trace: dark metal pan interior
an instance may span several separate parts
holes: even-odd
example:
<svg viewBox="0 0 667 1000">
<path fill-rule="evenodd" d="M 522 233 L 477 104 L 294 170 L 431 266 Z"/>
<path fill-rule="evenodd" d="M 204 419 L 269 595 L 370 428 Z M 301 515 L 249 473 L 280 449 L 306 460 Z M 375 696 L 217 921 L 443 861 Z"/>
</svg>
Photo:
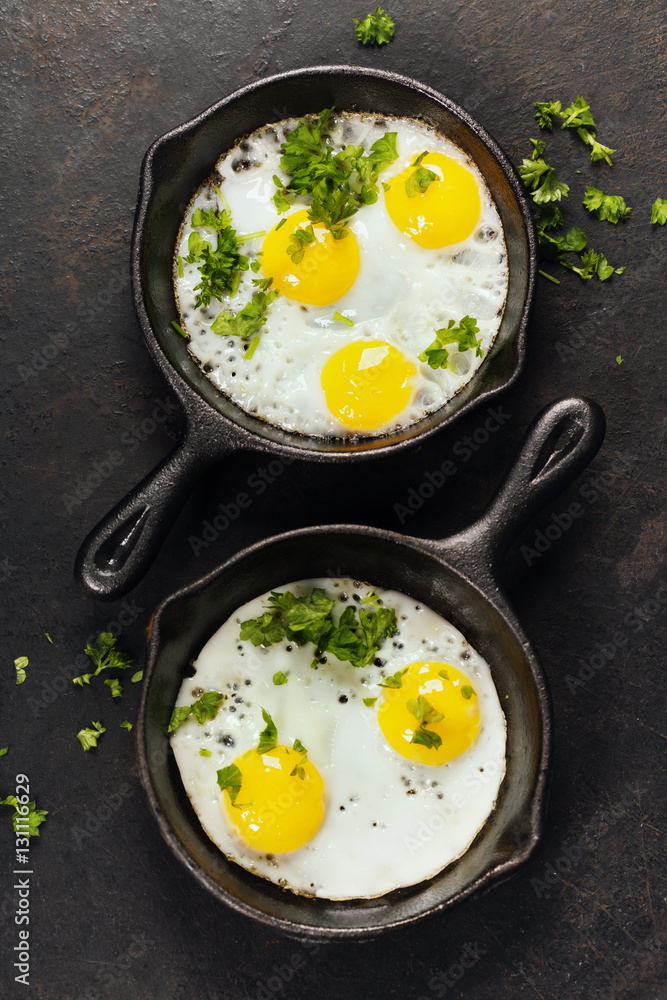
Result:
<svg viewBox="0 0 667 1000">
<path fill-rule="evenodd" d="M 178 392 L 177 372 L 194 392 L 222 416 L 269 443 L 305 450 L 314 458 L 382 449 L 408 442 L 418 434 L 428 434 L 473 403 L 510 384 L 521 369 L 525 352 L 525 335 L 535 276 L 536 260 L 534 232 L 529 207 L 514 169 L 494 140 L 464 110 L 430 88 L 395 74 L 352 67 L 318 67 L 283 74 L 248 86 L 157 141 L 145 157 L 133 243 L 132 267 L 135 302 L 144 334 L 159 364 Z M 358 110 L 418 118 L 431 125 L 462 147 L 477 162 L 497 205 L 505 232 L 509 269 L 509 291 L 501 327 L 490 353 L 471 381 L 437 411 L 408 428 L 394 434 L 352 441 L 314 438 L 286 432 L 244 412 L 214 387 L 188 352 L 186 344 L 170 325 L 178 319 L 172 282 L 173 255 L 177 234 L 186 206 L 201 183 L 210 175 L 219 156 L 242 136 L 271 121 L 318 112 L 332 104 L 339 110 Z"/>
<path fill-rule="evenodd" d="M 169 600 L 156 617 L 137 737 L 142 777 L 162 833 L 174 853 L 216 897 L 287 932 L 329 937 L 369 935 L 417 919 L 467 895 L 491 876 L 519 863 L 537 842 L 542 796 L 535 796 L 536 786 L 542 780 L 549 735 L 548 700 L 539 669 L 517 624 L 436 554 L 426 552 L 419 541 L 376 530 L 344 527 L 296 531 L 249 549 L 199 585 Z M 454 623 L 491 665 L 494 679 L 507 719 L 507 771 L 494 812 L 469 851 L 434 878 L 375 899 L 334 902 L 295 896 L 227 861 L 205 834 L 187 798 L 166 735 L 171 710 L 190 661 L 197 656 L 205 642 L 240 605 L 262 593 L 292 581 L 324 575 L 348 575 L 382 587 L 396 589 L 424 603 Z"/>
</svg>

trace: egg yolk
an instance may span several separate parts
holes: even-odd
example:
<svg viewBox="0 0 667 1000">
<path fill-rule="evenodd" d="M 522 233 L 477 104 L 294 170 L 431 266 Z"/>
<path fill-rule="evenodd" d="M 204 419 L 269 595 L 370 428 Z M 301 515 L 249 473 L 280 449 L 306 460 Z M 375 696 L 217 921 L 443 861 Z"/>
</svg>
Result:
<svg viewBox="0 0 667 1000">
<path fill-rule="evenodd" d="M 259 852 L 284 853 L 296 850 L 312 839 L 323 822 L 325 803 L 325 787 L 319 772 L 309 760 L 302 763 L 303 754 L 282 745 L 278 745 L 263 755 L 253 749 L 234 762 L 241 772 L 242 781 L 233 806 L 227 789 L 222 794 L 223 811 L 234 833 L 248 845 Z M 294 770 L 297 766 L 302 769 L 298 775 Z"/>
<path fill-rule="evenodd" d="M 328 407 L 333 416 L 348 428 L 364 431 L 374 431 L 385 425 L 409 404 L 413 392 L 412 381 L 416 373 L 416 366 L 394 347 L 380 340 L 363 340 L 346 345 L 329 358 L 322 370 L 321 380 Z"/>
<path fill-rule="evenodd" d="M 477 182 L 471 172 L 455 160 L 441 153 L 430 153 L 420 162 L 419 167 L 428 169 L 437 176 L 425 189 L 409 197 L 404 183 L 418 168 L 412 165 L 390 180 L 385 191 L 385 202 L 388 213 L 398 229 L 422 247 L 433 249 L 465 240 L 471 233 L 479 220 L 481 204 Z"/>
<path fill-rule="evenodd" d="M 297 264 L 293 263 L 292 257 L 287 253 L 292 233 L 311 225 L 306 209 L 288 215 L 283 224 L 279 224 L 268 233 L 262 245 L 262 269 L 265 276 L 273 279 L 273 287 L 289 298 L 305 304 L 320 305 L 330 304 L 342 296 L 352 287 L 359 270 L 359 246 L 353 233 L 348 230 L 346 236 L 337 240 L 322 223 L 312 223 L 315 242 L 303 248 L 303 259 Z"/>
<path fill-rule="evenodd" d="M 387 743 L 403 757 L 422 764 L 439 765 L 447 763 L 464 753 L 476 740 L 480 725 L 478 697 L 470 680 L 463 672 L 445 662 L 418 662 L 410 665 L 402 678 L 402 685 L 399 689 L 384 688 L 384 700 L 378 711 L 378 721 Z M 436 746 L 412 741 L 419 730 L 427 730 L 426 741 L 434 743 L 427 733 L 434 733 L 442 742 Z M 431 722 L 426 717 L 421 724 L 410 707 L 422 714 L 430 709 L 443 715 L 443 719 Z"/>
</svg>

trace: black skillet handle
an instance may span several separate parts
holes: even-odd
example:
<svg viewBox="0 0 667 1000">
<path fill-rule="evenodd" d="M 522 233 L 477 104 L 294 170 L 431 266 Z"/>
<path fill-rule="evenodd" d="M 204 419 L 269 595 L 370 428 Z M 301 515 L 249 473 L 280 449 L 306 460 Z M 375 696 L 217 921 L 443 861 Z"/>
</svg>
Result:
<svg viewBox="0 0 667 1000">
<path fill-rule="evenodd" d="M 585 469 L 599 449 L 604 438 L 606 422 L 603 411 L 597 403 L 586 398 L 575 397 L 559 400 L 549 405 L 539 414 L 528 430 L 517 457 L 505 477 L 495 497 L 479 521 L 458 535 L 439 544 L 456 559 L 458 553 L 469 553 L 468 560 L 480 567 L 484 562 L 494 575 L 510 543 L 529 521 L 546 505 L 554 499 Z"/>
<path fill-rule="evenodd" d="M 87 537 L 80 548 L 75 565 L 75 577 L 85 590 L 98 598 L 112 600 L 122 596 L 140 580 L 149 567 L 196 480 L 206 469 L 224 456 L 219 447 L 209 448 L 186 433 L 174 450 L 137 486 L 109 512 Z"/>
</svg>

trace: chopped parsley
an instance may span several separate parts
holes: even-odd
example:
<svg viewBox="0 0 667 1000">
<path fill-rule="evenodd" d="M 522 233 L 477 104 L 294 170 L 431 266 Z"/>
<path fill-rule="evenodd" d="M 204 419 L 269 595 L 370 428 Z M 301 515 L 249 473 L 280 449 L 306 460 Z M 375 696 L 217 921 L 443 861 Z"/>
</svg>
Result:
<svg viewBox="0 0 667 1000">
<path fill-rule="evenodd" d="M 140 682 L 143 678 L 144 673 L 143 669 L 134 673 L 131 678 L 131 683 L 136 683 Z"/>
<path fill-rule="evenodd" d="M 619 220 L 627 219 L 631 215 L 632 208 L 626 205 L 623 196 L 608 195 L 598 188 L 588 186 L 582 204 L 591 212 L 596 214 L 598 219 L 617 224 Z"/>
<path fill-rule="evenodd" d="M 601 160 L 605 160 L 609 166 L 613 166 L 611 155 L 615 153 L 616 149 L 611 148 L 599 143 L 596 139 L 596 135 L 586 128 L 578 128 L 578 134 L 584 143 L 591 146 L 590 158 L 592 163 Z"/>
<path fill-rule="evenodd" d="M 374 12 L 367 15 L 363 20 L 354 18 L 356 38 L 364 45 L 385 44 L 393 39 L 395 32 L 395 24 L 389 15 L 378 5 Z"/>
<path fill-rule="evenodd" d="M 273 750 L 277 744 L 277 728 L 268 712 L 262 707 L 262 715 L 267 727 L 259 734 L 259 742 L 257 748 L 257 753 L 262 754 Z"/>
<path fill-rule="evenodd" d="M 311 641 L 316 647 L 316 654 L 311 666 L 316 667 L 323 653 L 330 653 L 340 660 L 349 662 L 356 667 L 364 667 L 375 658 L 382 640 L 397 629 L 396 613 L 392 609 L 376 606 L 359 608 L 358 617 L 354 606 L 347 607 L 336 625 L 331 614 L 335 603 L 322 588 L 315 588 L 308 596 L 297 597 L 290 592 L 272 592 L 269 600 L 270 608 L 258 618 L 241 622 L 240 637 L 241 641 L 250 641 L 256 646 L 268 646 L 286 639 L 300 647 Z"/>
<path fill-rule="evenodd" d="M 402 686 L 402 678 L 409 668 L 405 668 L 387 677 L 381 682 L 380 681 L 378 686 L 391 689 L 400 689 Z"/>
<path fill-rule="evenodd" d="M 167 731 L 169 733 L 175 732 L 188 718 L 192 713 L 201 727 L 205 722 L 214 720 L 225 698 L 224 694 L 214 691 L 205 692 L 193 705 L 174 707 Z"/>
<path fill-rule="evenodd" d="M 524 158 L 518 169 L 521 178 L 536 204 L 542 204 L 554 201 L 559 201 L 569 193 L 569 186 L 556 178 L 554 168 L 548 165 L 543 158 L 545 143 L 541 140 L 530 139 L 533 146 L 533 151 L 530 159 Z"/>
<path fill-rule="evenodd" d="M 454 320 L 450 320 L 447 327 L 434 331 L 437 337 L 431 344 L 419 357 L 419 361 L 427 361 L 431 369 L 446 368 L 456 371 L 450 361 L 446 344 L 456 344 L 460 352 L 475 348 L 475 356 L 482 357 L 484 352 L 481 347 L 482 341 L 475 336 L 479 331 L 476 319 L 469 316 L 464 316 L 457 325 Z"/>
<path fill-rule="evenodd" d="M 36 801 L 34 800 L 24 804 L 20 804 L 15 795 L 9 795 L 4 799 L 0 799 L 0 805 L 10 805 L 16 810 L 12 817 L 12 823 L 15 834 L 26 837 L 40 836 L 38 827 L 45 821 L 48 811 L 36 809 Z M 19 811 L 27 808 L 27 813 Z"/>
<path fill-rule="evenodd" d="M 171 325 L 183 338 L 187 339 L 188 335 L 186 331 L 175 321 L 171 321 Z"/>
<path fill-rule="evenodd" d="M 373 707 L 378 699 L 376 698 L 378 697 L 368 697 L 363 699 L 363 702 L 366 707 Z"/>
<path fill-rule="evenodd" d="M 617 151 L 600 143 L 596 140 L 596 132 L 590 130 L 597 128 L 588 103 L 583 97 L 579 96 L 569 107 L 561 110 L 561 101 L 535 102 L 535 118 L 540 128 L 551 131 L 554 115 L 564 120 L 560 128 L 576 128 L 579 136 L 585 144 L 591 147 L 590 158 L 593 163 L 603 159 L 612 167 L 611 155 Z"/>
<path fill-rule="evenodd" d="M 212 755 L 212 751 L 208 749 L 204 748 L 200 748 L 199 752 L 199 756 L 204 757 L 211 757 Z"/>
<path fill-rule="evenodd" d="M 249 302 L 236 314 L 221 311 L 211 325 L 211 329 L 213 333 L 223 336 L 231 336 L 249 340 L 265 323 L 268 307 L 278 295 L 276 289 L 268 292 L 260 291 L 255 292 Z"/>
<path fill-rule="evenodd" d="M 582 126 L 588 126 L 597 127 L 593 117 L 588 103 L 583 96 L 578 96 L 571 105 L 557 114 L 564 120 L 560 129 L 571 128 L 578 128 Z"/>
<path fill-rule="evenodd" d="M 438 749 L 442 743 L 441 737 L 435 732 L 425 728 L 427 724 L 435 724 L 444 718 L 443 713 L 439 712 L 431 706 L 423 695 L 419 695 L 418 700 L 408 699 L 406 706 L 409 712 L 414 715 L 419 725 L 412 738 L 411 742 L 423 745 L 430 749 Z"/>
<path fill-rule="evenodd" d="M 333 320 L 344 323 L 347 327 L 353 327 L 354 325 L 353 320 L 343 315 L 339 312 L 335 311 L 333 315 Z"/>
<path fill-rule="evenodd" d="M 301 121 L 286 137 L 281 147 L 280 167 L 291 177 L 286 185 L 276 174 L 273 179 L 277 189 L 274 195 L 274 202 L 279 213 L 288 211 L 295 195 L 311 199 L 308 216 L 311 223 L 323 223 L 337 240 L 347 237 L 347 222 L 363 204 L 373 204 L 377 199 L 377 185 L 379 172 L 397 159 L 396 133 L 387 133 L 373 144 L 367 154 L 362 146 L 348 146 L 336 153 L 328 138 L 328 127 L 334 108 L 323 109 L 316 122 Z"/>
<path fill-rule="evenodd" d="M 104 684 L 110 688 L 113 698 L 118 698 L 122 696 L 123 689 L 120 683 L 116 677 L 112 679 L 105 679 Z"/>
<path fill-rule="evenodd" d="M 445 680 L 449 680 L 449 675 L 446 669 L 443 669 L 438 672 L 439 676 Z"/>
<path fill-rule="evenodd" d="M 287 253 L 292 259 L 293 264 L 299 264 L 303 260 L 305 249 L 315 242 L 315 237 L 312 224 L 306 226 L 297 228 L 294 232 L 290 234 Z"/>
<path fill-rule="evenodd" d="M 106 732 L 106 728 L 102 726 L 100 722 L 92 721 L 92 728 L 84 728 L 77 733 L 77 737 L 80 741 L 84 751 L 87 751 L 92 748 L 97 747 L 98 740 L 103 733 Z"/>
<path fill-rule="evenodd" d="M 412 198 L 419 194 L 424 193 L 431 184 L 438 179 L 436 174 L 432 171 L 419 165 L 428 154 L 428 152 L 424 152 L 417 156 L 410 166 L 416 168 L 413 173 L 409 175 L 404 184 L 407 197 Z"/>
<path fill-rule="evenodd" d="M 618 355 L 615 360 L 617 361 L 615 362 L 619 365 L 623 363 L 623 359 L 621 355 Z"/>
<path fill-rule="evenodd" d="M 461 693 L 464 699 L 470 700 L 475 693 L 473 688 L 469 685 L 464 685 L 461 689 Z"/>
<path fill-rule="evenodd" d="M 228 792 L 232 806 L 236 806 L 236 799 L 241 787 L 242 777 L 240 770 L 235 764 L 233 764 L 217 771 L 217 782 L 221 790 Z"/>
<path fill-rule="evenodd" d="M 290 776 L 298 776 L 302 781 L 305 777 L 305 772 L 303 765 L 308 759 L 308 751 L 299 739 L 295 739 L 293 745 L 294 751 L 303 755 L 298 763 L 290 773 Z"/>
<path fill-rule="evenodd" d="M 551 131 L 553 123 L 552 119 L 554 115 L 560 115 L 561 109 L 561 101 L 552 102 L 548 101 L 546 102 L 535 102 L 535 119 L 541 129 L 547 129 Z"/>
<path fill-rule="evenodd" d="M 44 633 L 44 634 L 47 639 L 49 642 L 49 643 L 53 644 L 53 640 L 49 633 L 47 632 Z"/>
<path fill-rule="evenodd" d="M 0 750 L 0 757 L 4 756 L 8 752 L 9 748 L 9 746 L 6 747 L 1 749 Z"/>
<path fill-rule="evenodd" d="M 655 224 L 664 225 L 667 221 L 667 199 L 657 198 L 652 206 L 651 224 Z"/>
<path fill-rule="evenodd" d="M 236 294 L 241 273 L 248 269 L 249 258 L 240 254 L 235 230 L 231 227 L 231 217 L 229 212 L 225 210 L 217 211 L 213 209 L 196 209 L 192 216 L 193 229 L 188 239 L 188 255 L 183 259 L 189 263 L 195 263 L 199 266 L 200 280 L 193 290 L 199 294 L 194 306 L 208 306 L 212 298 L 222 301 L 226 294 L 232 296 Z M 204 239 L 195 229 L 204 227 L 209 228 L 215 232 L 217 239 L 215 251 L 209 241 Z"/>
<path fill-rule="evenodd" d="M 93 645 L 87 645 L 84 651 L 93 661 L 96 667 L 95 671 L 73 678 L 73 683 L 83 687 L 84 684 L 90 684 L 91 679 L 107 669 L 119 669 L 124 670 L 133 666 L 133 660 L 126 654 L 121 652 L 115 648 L 117 640 L 112 633 L 101 632 Z"/>
<path fill-rule="evenodd" d="M 127 720 L 125 720 L 120 724 L 120 728 L 125 728 L 128 732 L 132 730 L 133 726 L 133 723 L 132 723 Z"/>
<path fill-rule="evenodd" d="M 279 686 L 286 684 L 288 681 L 288 677 L 281 671 L 277 671 L 279 672 L 274 673 L 272 680 L 274 685 Z"/>
<path fill-rule="evenodd" d="M 25 668 L 29 665 L 29 660 L 27 656 L 22 656 L 14 660 L 14 664 L 16 673 L 16 685 L 22 684 L 26 679 L 26 672 Z"/>
</svg>

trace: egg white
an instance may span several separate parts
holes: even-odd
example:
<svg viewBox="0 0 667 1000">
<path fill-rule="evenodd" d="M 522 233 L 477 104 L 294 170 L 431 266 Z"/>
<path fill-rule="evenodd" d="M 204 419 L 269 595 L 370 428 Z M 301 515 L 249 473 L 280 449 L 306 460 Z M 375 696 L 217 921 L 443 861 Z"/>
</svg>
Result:
<svg viewBox="0 0 667 1000">
<path fill-rule="evenodd" d="M 342 147 L 351 142 L 368 148 L 387 131 L 396 131 L 399 159 L 379 175 L 384 182 L 402 170 L 423 150 L 443 152 L 472 171 L 481 194 L 481 215 L 475 230 L 466 240 L 434 251 L 421 247 L 398 230 L 386 211 L 382 187 L 375 204 L 362 207 L 348 223 L 360 246 L 361 267 L 353 286 L 344 296 L 327 306 L 304 306 L 281 295 L 271 304 L 259 345 L 251 360 L 243 360 L 246 344 L 240 340 L 213 334 L 210 325 L 221 311 L 237 312 L 253 296 L 253 271 L 243 274 L 236 296 L 221 303 L 213 299 L 208 307 L 195 308 L 198 265 L 184 263 L 182 278 L 178 272 L 178 258 L 186 256 L 193 212 L 198 208 L 222 207 L 212 182 L 204 184 L 188 207 L 176 246 L 174 281 L 181 324 L 190 337 L 188 347 L 213 383 L 243 409 L 285 429 L 313 436 L 354 437 L 328 410 L 321 382 L 321 371 L 329 357 L 346 344 L 363 339 L 382 339 L 404 353 L 418 368 L 413 399 L 403 412 L 375 434 L 387 433 L 412 424 L 441 406 L 468 382 L 483 360 L 470 350 L 450 356 L 456 371 L 433 369 L 417 358 L 434 340 L 434 331 L 469 314 L 477 319 L 485 358 L 500 327 L 507 291 L 508 274 L 505 244 L 500 216 L 478 167 L 459 147 L 427 125 L 410 119 L 347 113 L 336 117 L 331 138 Z M 289 176 L 280 169 L 280 145 L 296 121 L 290 120 L 254 132 L 222 156 L 216 166 L 216 180 L 231 210 L 232 224 L 238 235 L 271 230 L 280 218 L 271 199 L 275 191 L 274 174 L 288 182 Z M 261 250 L 262 238 L 241 244 L 241 252 L 251 257 Z M 353 329 L 333 319 L 334 310 L 354 321 Z M 295 199 L 292 211 L 307 206 L 305 199 Z M 214 234 L 198 229 L 214 246 Z"/>
<path fill-rule="evenodd" d="M 398 614 L 399 633 L 384 642 L 377 656 L 383 663 L 359 669 L 332 656 L 312 670 L 313 645 L 288 650 L 286 641 L 266 648 L 239 641 L 239 623 L 264 612 L 269 593 L 239 608 L 207 642 L 194 664 L 195 674 L 184 681 L 175 704 L 190 705 L 203 691 L 216 690 L 228 695 L 215 720 L 199 726 L 192 715 L 170 739 L 187 794 L 206 833 L 227 857 L 253 872 L 297 893 L 335 899 L 375 897 L 433 876 L 465 852 L 492 811 L 505 771 L 505 721 L 489 666 L 454 627 L 438 614 L 400 593 L 376 588 L 377 595 Z M 265 728 L 261 708 L 267 709 L 278 729 L 278 742 L 289 746 L 301 739 L 325 784 L 327 799 L 324 821 L 314 838 L 299 850 L 276 855 L 258 853 L 233 834 L 224 815 L 215 773 L 258 745 L 259 732 Z M 463 755 L 442 766 L 422 765 L 403 758 L 387 744 L 377 722 L 377 711 L 384 697 L 379 681 L 412 663 L 428 659 L 446 662 L 468 674 L 478 694 L 481 724 L 477 740 Z M 372 588 L 352 580 L 327 578 L 287 584 L 276 589 L 303 595 L 321 586 L 337 598 L 335 618 L 356 598 L 365 596 Z M 272 679 L 277 670 L 286 673 L 289 682 L 276 687 Z M 376 706 L 369 708 L 362 701 L 377 696 Z M 201 748 L 212 751 L 210 758 L 198 755 Z"/>
</svg>

